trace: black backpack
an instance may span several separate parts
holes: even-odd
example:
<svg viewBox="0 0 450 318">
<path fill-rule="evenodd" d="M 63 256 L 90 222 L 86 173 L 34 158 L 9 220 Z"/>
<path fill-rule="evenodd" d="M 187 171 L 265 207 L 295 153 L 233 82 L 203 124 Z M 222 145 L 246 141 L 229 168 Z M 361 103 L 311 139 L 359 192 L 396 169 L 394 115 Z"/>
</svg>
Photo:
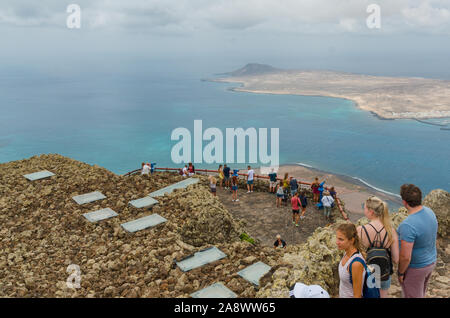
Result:
<svg viewBox="0 0 450 318">
<path fill-rule="evenodd" d="M 379 266 L 380 270 L 380 278 L 382 282 L 388 280 L 390 275 L 393 274 L 393 268 L 390 249 L 384 247 L 385 240 L 388 235 L 387 232 L 382 241 L 381 240 L 381 236 L 380 234 L 384 227 L 378 232 L 373 225 L 369 224 L 375 230 L 376 234 L 372 243 L 368 233 L 364 226 L 362 226 L 367 236 L 370 245 L 367 250 L 367 254 L 366 261 L 368 265 L 375 265 Z M 376 242 L 381 244 L 375 244 Z"/>
</svg>

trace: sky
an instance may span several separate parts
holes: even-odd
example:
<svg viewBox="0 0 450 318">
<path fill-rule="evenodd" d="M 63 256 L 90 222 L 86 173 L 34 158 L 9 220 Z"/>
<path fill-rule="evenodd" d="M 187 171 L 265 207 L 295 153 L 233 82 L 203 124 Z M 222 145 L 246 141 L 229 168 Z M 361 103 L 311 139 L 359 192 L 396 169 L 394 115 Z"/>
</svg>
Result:
<svg viewBox="0 0 450 318">
<path fill-rule="evenodd" d="M 47 72 L 58 71 L 87 71 L 95 67 L 102 68 L 100 61 L 110 61 L 102 66 L 107 68 L 113 65 L 145 61 L 174 63 L 188 69 L 192 68 L 199 72 L 219 73 L 233 70 L 251 62 L 265 63 L 281 68 L 314 69 L 328 69 L 362 73 L 398 76 L 418 76 L 450 79 L 450 0 L 192 0 L 42 0 L 38 1 L 2 0 L 0 4 L 0 35 L 2 39 L 0 54 L 0 70 L 20 68 L 43 69 Z M 78 30 L 66 27 L 69 14 L 66 8 L 71 4 L 77 4 L 81 10 L 81 26 Z M 365 20 L 374 12 L 366 12 L 370 4 L 377 4 L 380 9 L 380 28 L 369 29 Z"/>
</svg>

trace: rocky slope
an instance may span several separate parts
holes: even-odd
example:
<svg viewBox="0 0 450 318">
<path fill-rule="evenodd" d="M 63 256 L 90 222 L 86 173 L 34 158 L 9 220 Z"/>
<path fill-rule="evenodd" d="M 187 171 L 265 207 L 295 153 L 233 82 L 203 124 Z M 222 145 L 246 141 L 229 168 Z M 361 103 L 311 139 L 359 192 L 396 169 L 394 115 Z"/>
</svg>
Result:
<svg viewBox="0 0 450 318">
<path fill-rule="evenodd" d="M 103 168 L 90 165 L 58 155 L 44 155 L 0 165 L 0 251 L 0 297 L 189 297 L 190 293 L 220 281 L 241 297 L 288 297 L 288 287 L 298 281 L 310 284 L 320 284 L 335 296 L 338 285 L 336 268 L 341 255 L 335 246 L 333 226 L 317 229 L 304 245 L 290 245 L 286 250 L 275 250 L 271 247 L 240 241 L 239 235 L 245 231 L 245 223 L 235 220 L 218 199 L 209 193 L 206 176 L 198 176 L 202 182 L 157 199 L 160 203 L 150 211 L 129 206 L 128 201 L 144 197 L 151 192 L 181 180 L 181 176 L 170 173 L 156 173 L 151 176 L 118 176 Z M 173 263 L 213 244 L 228 255 L 224 259 L 184 273 Z M 438 267 L 432 280 L 429 296 L 449 297 L 447 262 L 450 254 L 447 240 L 440 238 Z M 156 212 L 169 221 L 161 225 L 132 234 L 124 231 L 119 224 Z M 240 270 L 258 261 L 264 262 L 272 267 L 271 271 L 261 279 L 259 290 L 236 274 Z M 446 191 L 426 197 L 438 212 L 440 225 L 447 226 L 448 205 L 440 205 L 448 195 Z M 88 222 L 81 214 L 110 206 L 118 213 L 117 217 L 95 223 Z M 80 289 L 69 289 L 66 284 L 69 274 L 66 268 L 72 264 L 79 265 L 81 273 Z M 108 198 L 80 206 L 71 197 L 93 191 L 100 191 Z M 46 169 L 57 175 L 47 179 L 30 182 L 22 175 Z M 405 216 L 404 211 L 393 216 L 397 225 Z M 344 222 L 335 211 L 335 219 Z M 440 233 L 448 233 L 446 228 L 440 228 Z M 261 191 L 268 188 L 261 183 Z"/>
</svg>

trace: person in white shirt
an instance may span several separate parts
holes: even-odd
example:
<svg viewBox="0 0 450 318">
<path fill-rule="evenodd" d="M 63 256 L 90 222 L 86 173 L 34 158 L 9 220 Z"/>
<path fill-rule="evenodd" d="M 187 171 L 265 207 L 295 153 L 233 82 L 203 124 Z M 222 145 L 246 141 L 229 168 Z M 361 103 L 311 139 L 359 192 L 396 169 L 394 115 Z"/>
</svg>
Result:
<svg viewBox="0 0 450 318">
<path fill-rule="evenodd" d="M 249 166 L 248 165 L 247 180 L 247 184 L 248 192 L 246 193 L 250 193 L 253 192 L 253 186 L 254 174 L 254 170 Z"/>
<path fill-rule="evenodd" d="M 182 170 L 184 178 L 185 177 L 189 176 L 188 175 L 188 169 L 186 164 Z"/>
<path fill-rule="evenodd" d="M 143 162 L 142 164 L 142 168 L 141 175 L 148 175 L 150 171 L 150 166 L 149 166 Z"/>
<path fill-rule="evenodd" d="M 334 202 L 334 200 L 333 198 L 328 191 L 324 191 L 323 196 L 321 201 L 323 205 L 324 209 L 324 214 L 328 221 L 331 221 L 331 206 Z"/>
</svg>

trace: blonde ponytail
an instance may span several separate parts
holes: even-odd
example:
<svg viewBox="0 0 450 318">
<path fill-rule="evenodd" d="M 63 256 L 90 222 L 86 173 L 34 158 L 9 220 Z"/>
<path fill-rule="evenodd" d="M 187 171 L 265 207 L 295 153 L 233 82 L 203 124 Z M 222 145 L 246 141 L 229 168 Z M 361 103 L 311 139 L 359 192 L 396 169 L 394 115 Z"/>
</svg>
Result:
<svg viewBox="0 0 450 318">
<path fill-rule="evenodd" d="M 368 209 L 373 211 L 383 225 L 387 233 L 388 237 L 388 244 L 385 245 L 389 246 L 393 241 L 393 233 L 394 229 L 391 223 L 390 215 L 389 214 L 388 205 L 386 202 L 375 196 L 370 196 L 366 201 L 366 205 Z"/>
<path fill-rule="evenodd" d="M 388 235 L 388 241 L 390 243 L 386 245 L 390 246 L 393 242 L 393 233 L 394 229 L 392 225 L 387 203 L 383 201 L 383 214 L 381 218 L 380 219 Z"/>
</svg>

